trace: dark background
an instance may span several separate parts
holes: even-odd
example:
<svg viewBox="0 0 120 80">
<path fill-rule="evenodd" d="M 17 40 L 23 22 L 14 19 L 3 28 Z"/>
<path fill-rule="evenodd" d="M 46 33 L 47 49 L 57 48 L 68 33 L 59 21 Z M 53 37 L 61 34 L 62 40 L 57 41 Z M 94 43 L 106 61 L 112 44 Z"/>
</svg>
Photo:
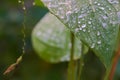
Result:
<svg viewBox="0 0 120 80">
<path fill-rule="evenodd" d="M 26 40 L 26 45 L 25 49 L 26 53 L 23 58 L 23 60 L 20 64 L 15 71 L 6 76 L 3 75 L 3 73 L 8 66 L 16 61 L 16 60 L 22 53 L 22 48 L 23 44 L 22 39 L 23 39 L 23 35 L 21 31 L 23 29 L 23 25 L 22 25 L 24 17 L 22 7 L 18 2 L 17 0 L 1 0 L 0 3 L 0 80 L 66 80 L 67 72 L 67 67 L 68 63 L 67 62 L 55 64 L 51 64 L 42 60 L 40 57 L 38 57 L 32 47 L 31 36 L 32 31 L 34 27 L 37 23 L 48 11 L 47 9 L 39 6 L 32 6 L 32 0 L 27 0 L 25 1 L 27 8 L 26 20 L 25 25 L 26 23 L 26 27 L 25 31 L 26 35 L 25 42 Z M 85 66 L 83 70 L 83 80 L 102 80 L 103 75 L 105 70 L 102 64 L 94 54 L 90 51 L 89 51 L 87 55 L 85 57 Z M 120 60 L 116 70 L 114 80 L 120 80 Z"/>
</svg>

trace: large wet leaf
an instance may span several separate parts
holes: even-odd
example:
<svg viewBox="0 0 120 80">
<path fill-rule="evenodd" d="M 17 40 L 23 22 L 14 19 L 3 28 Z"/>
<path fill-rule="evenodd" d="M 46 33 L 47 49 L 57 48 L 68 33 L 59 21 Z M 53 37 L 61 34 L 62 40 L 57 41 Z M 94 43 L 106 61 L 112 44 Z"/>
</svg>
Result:
<svg viewBox="0 0 120 80">
<path fill-rule="evenodd" d="M 35 50 L 40 57 L 49 62 L 53 62 L 54 63 L 64 61 L 69 61 L 71 45 L 70 35 L 70 31 L 65 29 L 64 24 L 61 23 L 56 17 L 49 13 L 49 14 L 46 15 L 37 25 L 33 31 L 32 36 L 33 45 Z M 75 40 L 75 49 L 74 47 L 75 51 L 74 58 L 75 60 L 80 58 L 81 48 L 81 44 L 80 40 L 76 39 Z M 86 50 L 87 52 L 87 49 Z"/>
<path fill-rule="evenodd" d="M 113 56 L 114 56 L 114 52 L 117 44 L 117 39 L 119 30 L 118 21 L 117 11 L 116 9 L 110 1 L 106 0 L 42 0 L 45 5 L 47 6 L 51 13 L 52 13 L 60 19 L 75 35 L 83 42 L 91 48 L 104 64 L 106 68 L 109 68 L 111 64 Z"/>
</svg>

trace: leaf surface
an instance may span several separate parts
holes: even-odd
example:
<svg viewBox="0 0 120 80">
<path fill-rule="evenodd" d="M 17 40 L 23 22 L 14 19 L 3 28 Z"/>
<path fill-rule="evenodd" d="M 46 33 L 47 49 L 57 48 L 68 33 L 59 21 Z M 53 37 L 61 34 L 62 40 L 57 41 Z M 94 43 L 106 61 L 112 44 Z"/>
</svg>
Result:
<svg viewBox="0 0 120 80">
<path fill-rule="evenodd" d="M 111 0 L 42 0 L 43 2 L 48 8 L 52 14 L 53 14 L 60 19 L 60 21 L 64 23 L 70 31 L 71 31 L 83 42 L 92 49 L 95 53 L 100 59 L 104 64 L 106 68 L 110 67 L 111 65 L 117 43 L 119 29 L 118 22 L 117 10 L 116 9 L 110 1 Z M 114 1 L 116 0 L 112 0 Z"/>
</svg>

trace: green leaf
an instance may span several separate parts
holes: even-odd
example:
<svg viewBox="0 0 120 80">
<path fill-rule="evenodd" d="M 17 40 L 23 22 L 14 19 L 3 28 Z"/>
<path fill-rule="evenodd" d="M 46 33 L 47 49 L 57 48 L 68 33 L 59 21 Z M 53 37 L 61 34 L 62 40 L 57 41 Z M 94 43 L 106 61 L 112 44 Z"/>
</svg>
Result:
<svg viewBox="0 0 120 80">
<path fill-rule="evenodd" d="M 40 1 L 42 0 L 35 0 L 35 5 L 42 7 L 44 7 L 44 4 Z"/>
<path fill-rule="evenodd" d="M 95 53 L 100 59 L 104 64 L 107 69 L 111 67 L 112 59 L 113 58 L 117 43 L 119 28 L 118 23 L 118 19 L 117 12 L 114 6 L 107 0 L 42 0 L 43 2 L 48 8 L 51 12 L 53 14 L 59 18 L 69 29 L 71 31 L 83 42 L 92 49 Z"/>
<path fill-rule="evenodd" d="M 32 36 L 33 45 L 35 50 L 40 57 L 49 62 L 55 63 L 65 61 L 69 61 L 70 57 L 69 59 L 70 54 L 71 44 L 70 35 L 70 31 L 65 29 L 64 25 L 59 21 L 56 17 L 49 13 L 50 14 L 48 14 L 38 23 L 33 31 Z M 74 54 L 75 52 L 74 58 L 75 60 L 80 58 L 81 52 L 81 42 L 77 39 L 75 39 L 75 50 Z M 89 51 L 88 50 L 88 48 L 86 48 L 85 52 Z"/>
</svg>

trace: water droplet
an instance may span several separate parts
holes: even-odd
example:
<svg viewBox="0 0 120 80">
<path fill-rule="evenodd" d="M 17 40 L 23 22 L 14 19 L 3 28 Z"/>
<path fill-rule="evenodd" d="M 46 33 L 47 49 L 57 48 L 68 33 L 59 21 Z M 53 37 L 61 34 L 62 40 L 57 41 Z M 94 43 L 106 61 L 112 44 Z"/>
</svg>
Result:
<svg viewBox="0 0 120 80">
<path fill-rule="evenodd" d="M 109 49 L 110 48 L 106 48 L 107 52 Z"/>
<path fill-rule="evenodd" d="M 97 4 L 96 0 L 94 3 L 95 4 Z"/>
<path fill-rule="evenodd" d="M 86 24 L 84 24 L 80 27 L 85 28 L 86 26 Z"/>
<path fill-rule="evenodd" d="M 86 18 L 82 18 L 82 21 L 86 20 L 84 19 Z"/>
<path fill-rule="evenodd" d="M 106 8 L 102 7 L 99 7 L 99 9 L 104 10 Z"/>
<path fill-rule="evenodd" d="M 92 18 L 89 19 L 92 21 Z"/>
<path fill-rule="evenodd" d="M 95 47 L 95 43 L 94 42 L 91 46 L 91 48 L 94 48 Z"/>
<path fill-rule="evenodd" d="M 22 1 L 20 0 L 18 0 L 18 3 L 22 3 Z"/>
<path fill-rule="evenodd" d="M 79 24 L 82 22 L 78 21 L 78 25 Z"/>
<path fill-rule="evenodd" d="M 66 14 L 66 15 L 70 15 L 72 12 L 71 11 L 67 11 Z"/>
<path fill-rule="evenodd" d="M 83 29 L 83 32 L 86 32 L 86 29 Z"/>
<path fill-rule="evenodd" d="M 61 20 L 62 19 L 66 18 L 64 16 L 60 16 Z"/>
<path fill-rule="evenodd" d="M 91 24 L 91 21 L 88 21 L 88 24 Z"/>
<path fill-rule="evenodd" d="M 82 30 L 81 26 L 79 29 Z"/>
<path fill-rule="evenodd" d="M 79 28 L 77 28 L 76 27 L 75 32 L 78 32 L 79 30 Z"/>
<path fill-rule="evenodd" d="M 101 44 L 101 41 L 96 42 L 99 44 Z"/>
<path fill-rule="evenodd" d="M 26 10 L 26 7 L 24 5 L 23 10 Z"/>
<path fill-rule="evenodd" d="M 88 14 L 80 14 L 82 15 L 78 16 L 79 19 L 84 17 Z"/>
<path fill-rule="evenodd" d="M 103 28 L 106 28 L 107 24 L 106 23 L 102 23 Z"/>
<path fill-rule="evenodd" d="M 66 61 L 67 60 L 68 61 L 70 56 L 68 55 L 66 55 L 62 57 L 61 60 L 62 61 Z"/>
<path fill-rule="evenodd" d="M 103 15 L 102 18 L 106 20 L 107 19 L 109 18 L 105 15 Z"/>
<path fill-rule="evenodd" d="M 110 11 L 113 9 L 109 8 Z"/>
<path fill-rule="evenodd" d="M 74 10 L 75 13 L 78 13 L 79 10 L 76 8 Z"/>
<path fill-rule="evenodd" d="M 57 8 L 60 10 L 63 10 L 63 8 L 61 7 Z"/>
<path fill-rule="evenodd" d="M 98 30 L 97 35 L 98 36 L 100 36 L 100 32 Z"/>
<path fill-rule="evenodd" d="M 102 4 L 99 3 L 96 5 L 100 6 Z"/>
<path fill-rule="evenodd" d="M 33 6 L 37 5 L 35 4 L 37 3 L 33 2 Z"/>
<path fill-rule="evenodd" d="M 87 31 L 90 33 L 90 30 Z"/>
</svg>

